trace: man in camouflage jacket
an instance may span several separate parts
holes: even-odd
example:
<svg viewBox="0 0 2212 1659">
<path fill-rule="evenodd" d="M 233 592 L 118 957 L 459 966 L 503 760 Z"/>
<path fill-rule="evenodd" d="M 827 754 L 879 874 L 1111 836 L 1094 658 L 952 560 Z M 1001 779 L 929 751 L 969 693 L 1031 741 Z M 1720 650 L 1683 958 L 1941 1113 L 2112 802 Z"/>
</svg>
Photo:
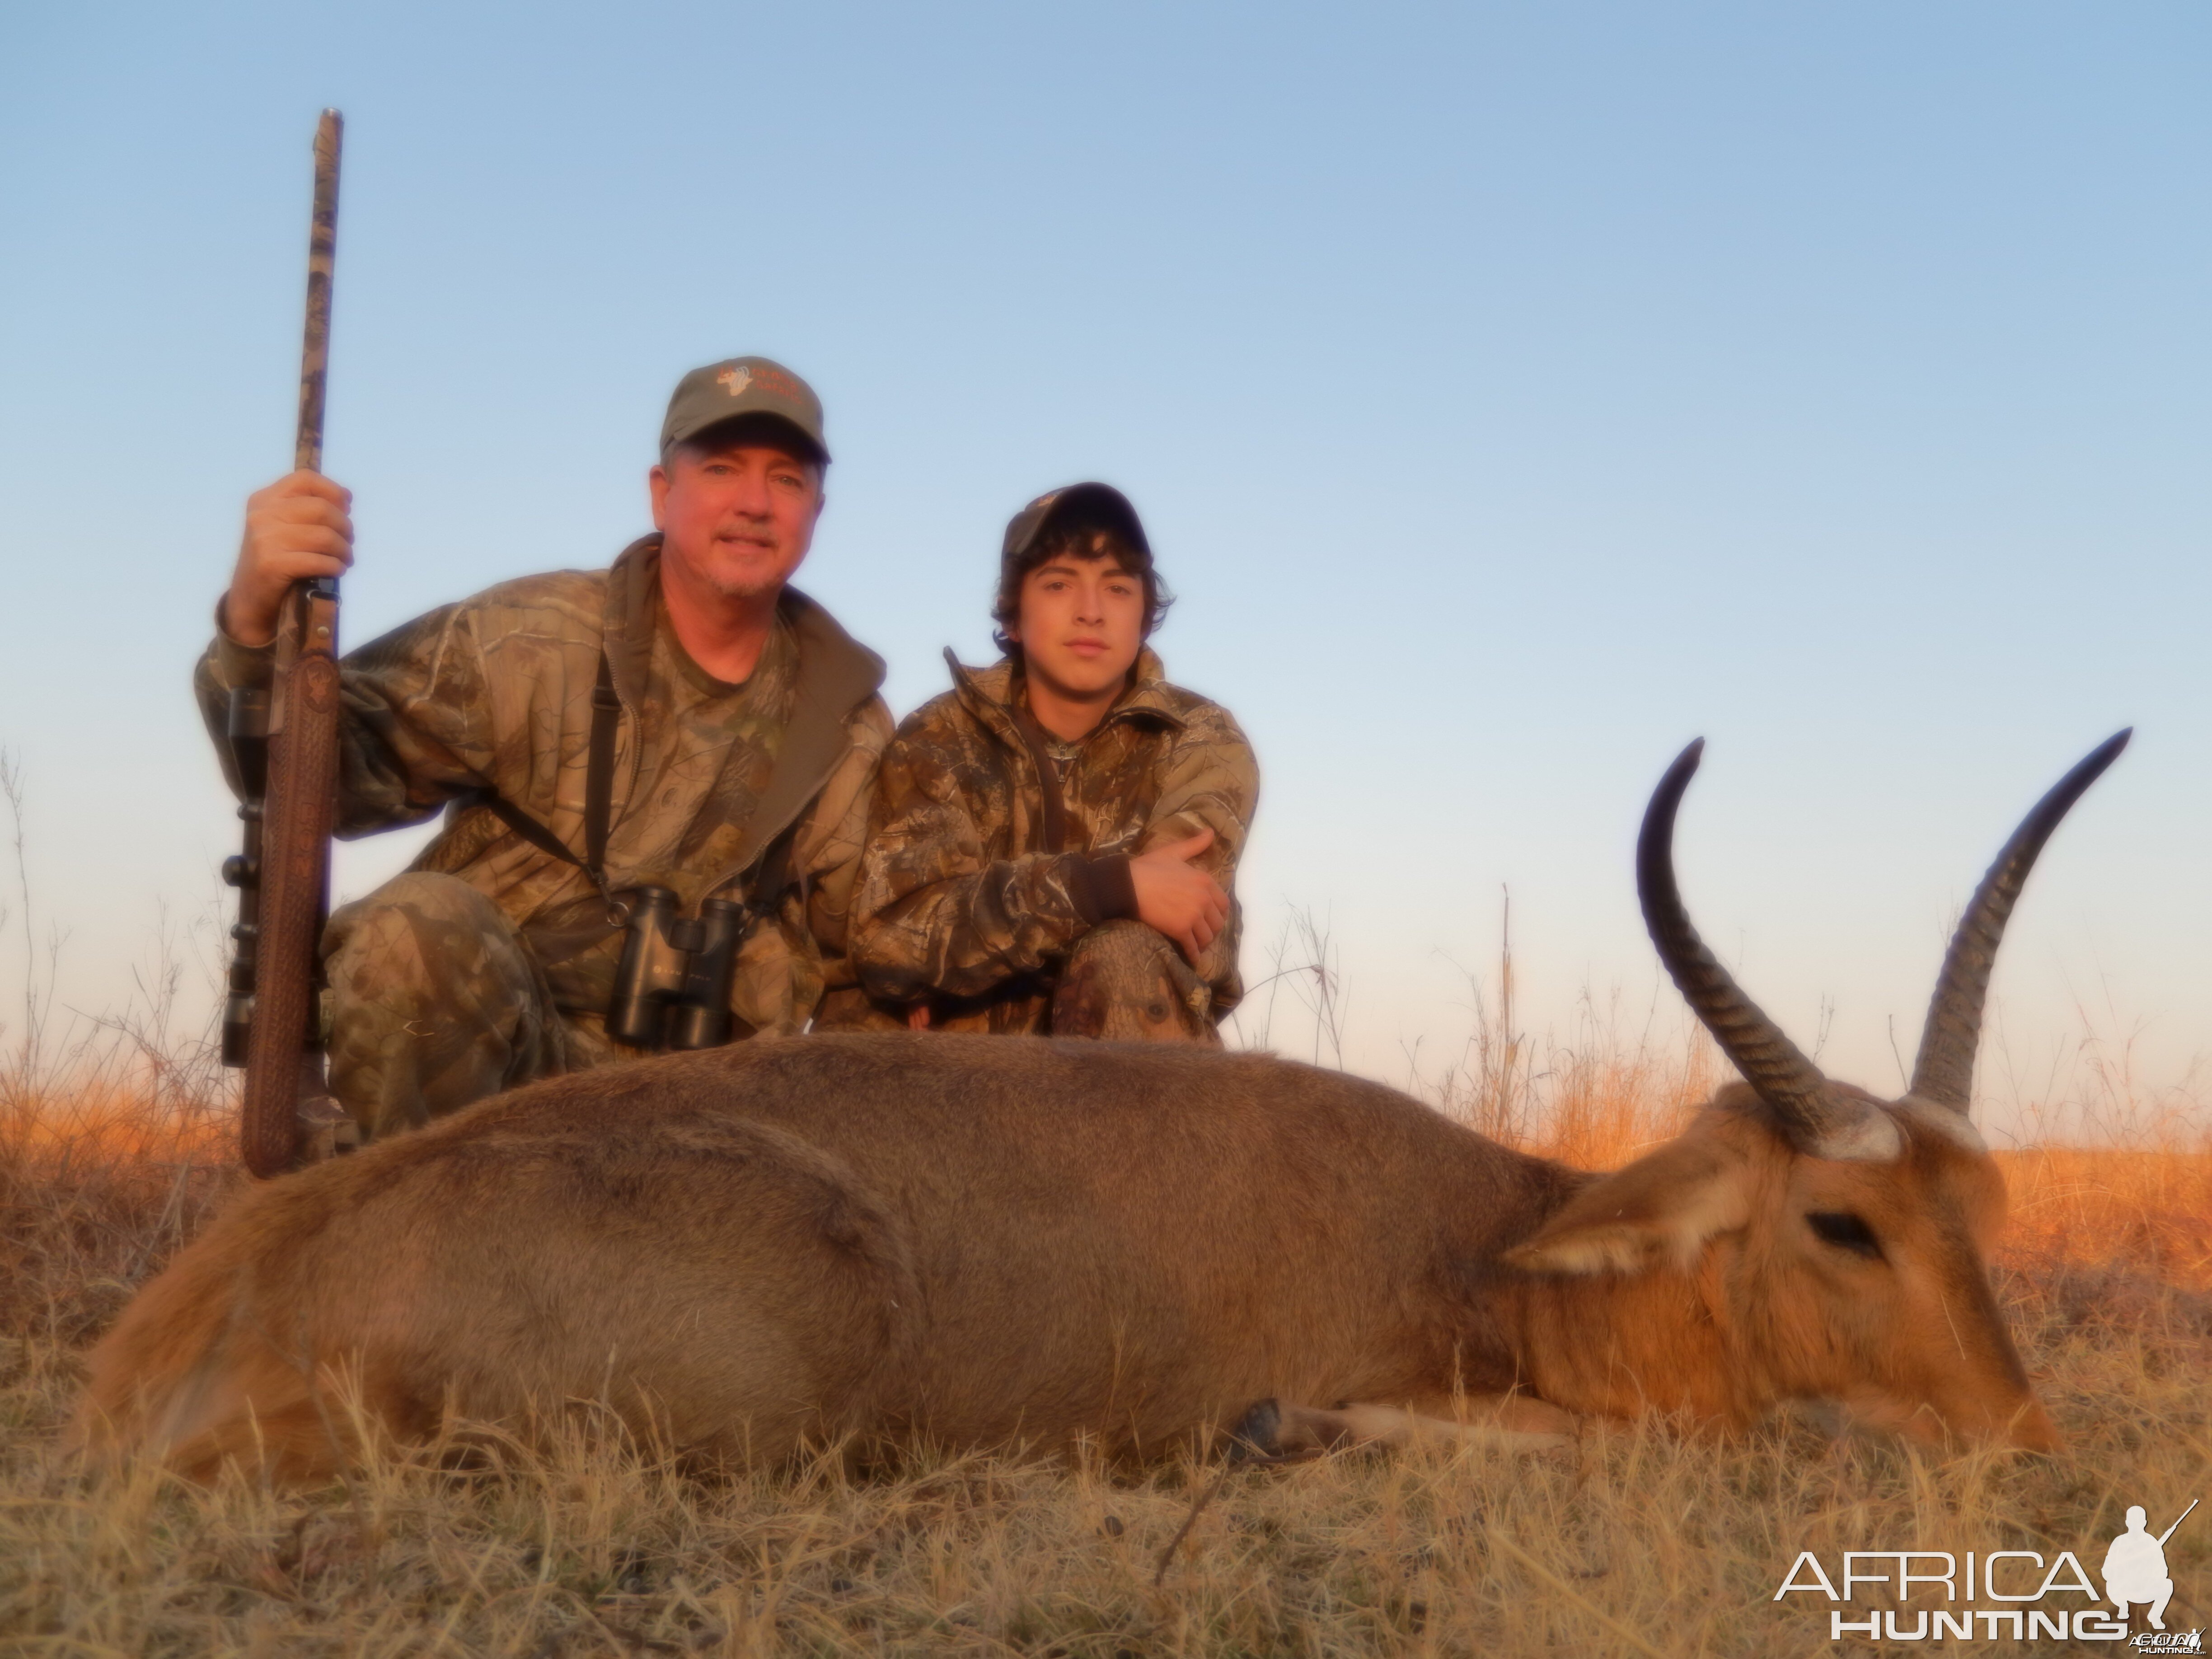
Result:
<svg viewBox="0 0 2212 1659">
<path fill-rule="evenodd" d="M 736 1034 L 803 1030 L 827 988 L 849 981 L 848 921 L 875 769 L 890 733 L 879 661 L 785 580 L 810 544 L 826 461 L 817 400 L 799 378 L 766 360 L 747 357 L 692 372 L 672 397 L 652 480 L 658 532 L 631 544 L 608 570 L 528 576 L 435 611 L 351 652 L 343 664 L 338 833 L 356 837 L 447 814 L 444 830 L 404 874 L 333 914 L 322 945 L 333 1000 L 331 1091 L 371 1138 L 419 1124 L 520 1082 L 619 1055 L 603 1024 L 623 935 L 606 898 L 585 869 L 587 755 L 601 674 L 616 703 L 605 877 L 610 892 L 652 883 L 672 889 L 685 915 L 712 895 L 757 907 L 739 951 L 730 1004 Z M 292 579 L 339 571 L 351 558 L 346 493 L 318 474 L 294 473 L 250 503 L 246 544 L 195 683 L 203 713 L 230 769 L 222 734 L 229 689 L 267 682 L 275 602 Z"/>
<path fill-rule="evenodd" d="M 1238 725 L 1221 706 L 1166 682 L 1158 657 L 1142 644 L 1164 609 L 1145 532 L 1127 498 L 1103 484 L 1083 484 L 1039 499 L 1014 518 L 1006 538 L 997 615 L 1006 659 L 979 672 L 950 662 L 955 686 L 902 722 L 881 769 L 854 911 L 852 950 L 862 991 L 839 994 L 824 1010 L 824 1025 L 915 1024 L 939 1029 L 1218 1042 L 1215 1024 L 1241 997 L 1233 877 L 1257 801 L 1257 763 Z"/>
</svg>

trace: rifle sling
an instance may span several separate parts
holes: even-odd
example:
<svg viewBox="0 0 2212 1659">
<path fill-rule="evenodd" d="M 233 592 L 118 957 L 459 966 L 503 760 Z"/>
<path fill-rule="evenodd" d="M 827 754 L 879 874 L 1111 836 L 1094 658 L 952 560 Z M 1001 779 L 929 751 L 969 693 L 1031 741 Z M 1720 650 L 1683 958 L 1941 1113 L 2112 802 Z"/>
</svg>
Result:
<svg viewBox="0 0 2212 1659">
<path fill-rule="evenodd" d="M 587 757 L 585 818 L 586 854 L 583 867 L 604 892 L 605 886 L 604 872 L 611 807 L 612 775 L 616 739 L 621 705 L 612 684 L 610 659 L 603 649 L 600 654 L 592 696 L 592 710 Z"/>
</svg>

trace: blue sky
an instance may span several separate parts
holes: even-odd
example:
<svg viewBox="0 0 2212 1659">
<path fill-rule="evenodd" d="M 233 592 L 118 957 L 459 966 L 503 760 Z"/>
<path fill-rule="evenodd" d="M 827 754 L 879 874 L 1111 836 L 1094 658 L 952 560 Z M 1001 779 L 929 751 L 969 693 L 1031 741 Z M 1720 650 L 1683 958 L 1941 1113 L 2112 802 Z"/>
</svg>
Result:
<svg viewBox="0 0 2212 1659">
<path fill-rule="evenodd" d="M 2027 1075 L 2092 1021 L 2166 1081 L 2204 1047 L 2212 1002 L 2212 700 L 2206 695 L 2212 270 L 2212 13 L 2172 3 L 2137 6 L 715 7 L 122 5 L 0 17 L 0 529 L 14 615 L 0 658 L 0 740 L 25 771 L 33 900 L 68 928 L 64 994 L 84 1008 L 119 1000 L 164 904 L 181 925 L 208 914 L 234 826 L 185 689 L 250 490 L 288 463 L 312 125 L 326 102 L 349 120 L 326 465 L 359 498 L 350 639 L 523 570 L 600 565 L 645 526 L 642 480 L 666 391 L 690 365 L 745 350 L 781 357 L 823 392 L 838 463 L 805 586 L 889 659 L 897 713 L 942 689 L 942 647 L 984 659 L 994 552 L 1006 516 L 1044 487 L 1100 476 L 1132 494 L 1182 602 L 1157 642 L 1174 677 L 1230 704 L 1260 750 L 1266 796 L 1243 883 L 1255 978 L 1288 913 L 1322 918 L 1343 959 L 1355 1065 L 1387 1075 L 1455 1049 L 1510 889 L 1528 1019 L 1565 1034 L 1582 993 L 1654 1006 L 1627 857 L 1644 793 L 1686 738 L 1711 743 L 1682 823 L 1684 886 L 1716 947 L 1842 1076 L 1893 1086 L 1954 910 L 2017 815 L 2076 755 L 2130 721 L 2138 742 L 2057 839 L 2019 914 L 1997 981 L 2008 1053 Z M 347 848 L 340 883 L 362 891 L 412 845 Z M 0 933 L 0 1008 L 23 941 Z"/>
</svg>

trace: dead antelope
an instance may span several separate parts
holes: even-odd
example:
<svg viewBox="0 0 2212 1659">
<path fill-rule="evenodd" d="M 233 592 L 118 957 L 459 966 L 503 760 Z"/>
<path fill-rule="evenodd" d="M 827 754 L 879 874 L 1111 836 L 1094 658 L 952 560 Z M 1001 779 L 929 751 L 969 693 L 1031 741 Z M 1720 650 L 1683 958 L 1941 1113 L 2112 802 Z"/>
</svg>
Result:
<svg viewBox="0 0 2212 1659">
<path fill-rule="evenodd" d="M 1586 1413 L 1661 1413 L 1741 1425 L 1785 1399 L 1838 1401 L 1864 1420 L 1931 1439 L 1952 1432 L 2055 1444 L 1991 1296 L 1983 1253 L 2002 1219 L 2003 1182 L 1967 1115 L 1987 976 L 2006 920 L 2045 837 L 2127 740 L 2124 732 L 2084 760 L 2027 817 L 1968 904 L 1942 969 L 1910 1093 L 1889 1103 L 1829 1080 L 1753 1004 L 1697 937 L 1679 896 L 1670 860 L 1674 817 L 1700 754 L 1693 744 L 1658 787 L 1638 842 L 1638 888 L 1652 939 L 1688 1001 L 1741 1072 L 1680 1136 L 1611 1175 L 1591 1175 L 1504 1148 L 1387 1087 L 1265 1055 L 1058 1040 L 906 1034 L 759 1042 L 557 1078 L 246 1194 L 141 1292 L 95 1352 L 76 1433 L 93 1450 L 155 1452 L 203 1477 L 233 1458 L 283 1479 L 318 1478 L 358 1452 L 359 1425 L 419 1441 L 456 1418 L 525 1426 L 544 1412 L 598 1401 L 658 1441 L 710 1458 L 769 1461 L 820 1443 L 1059 1445 L 1079 1437 L 1139 1455 L 1233 1433 L 1269 1452 L 1357 1438 L 1478 1434 L 1526 1444 Z"/>
</svg>

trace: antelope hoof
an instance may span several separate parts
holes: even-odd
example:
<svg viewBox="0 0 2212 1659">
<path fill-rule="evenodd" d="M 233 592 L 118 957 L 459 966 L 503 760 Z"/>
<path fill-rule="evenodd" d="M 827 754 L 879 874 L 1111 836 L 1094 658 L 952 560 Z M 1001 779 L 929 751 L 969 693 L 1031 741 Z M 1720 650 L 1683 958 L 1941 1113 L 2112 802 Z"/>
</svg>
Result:
<svg viewBox="0 0 2212 1659">
<path fill-rule="evenodd" d="M 1254 1402 L 1231 1431 L 1229 1457 L 1232 1464 L 1273 1460 L 1280 1455 L 1279 1438 L 1283 1419 L 1278 1401 L 1271 1397 Z"/>
</svg>

